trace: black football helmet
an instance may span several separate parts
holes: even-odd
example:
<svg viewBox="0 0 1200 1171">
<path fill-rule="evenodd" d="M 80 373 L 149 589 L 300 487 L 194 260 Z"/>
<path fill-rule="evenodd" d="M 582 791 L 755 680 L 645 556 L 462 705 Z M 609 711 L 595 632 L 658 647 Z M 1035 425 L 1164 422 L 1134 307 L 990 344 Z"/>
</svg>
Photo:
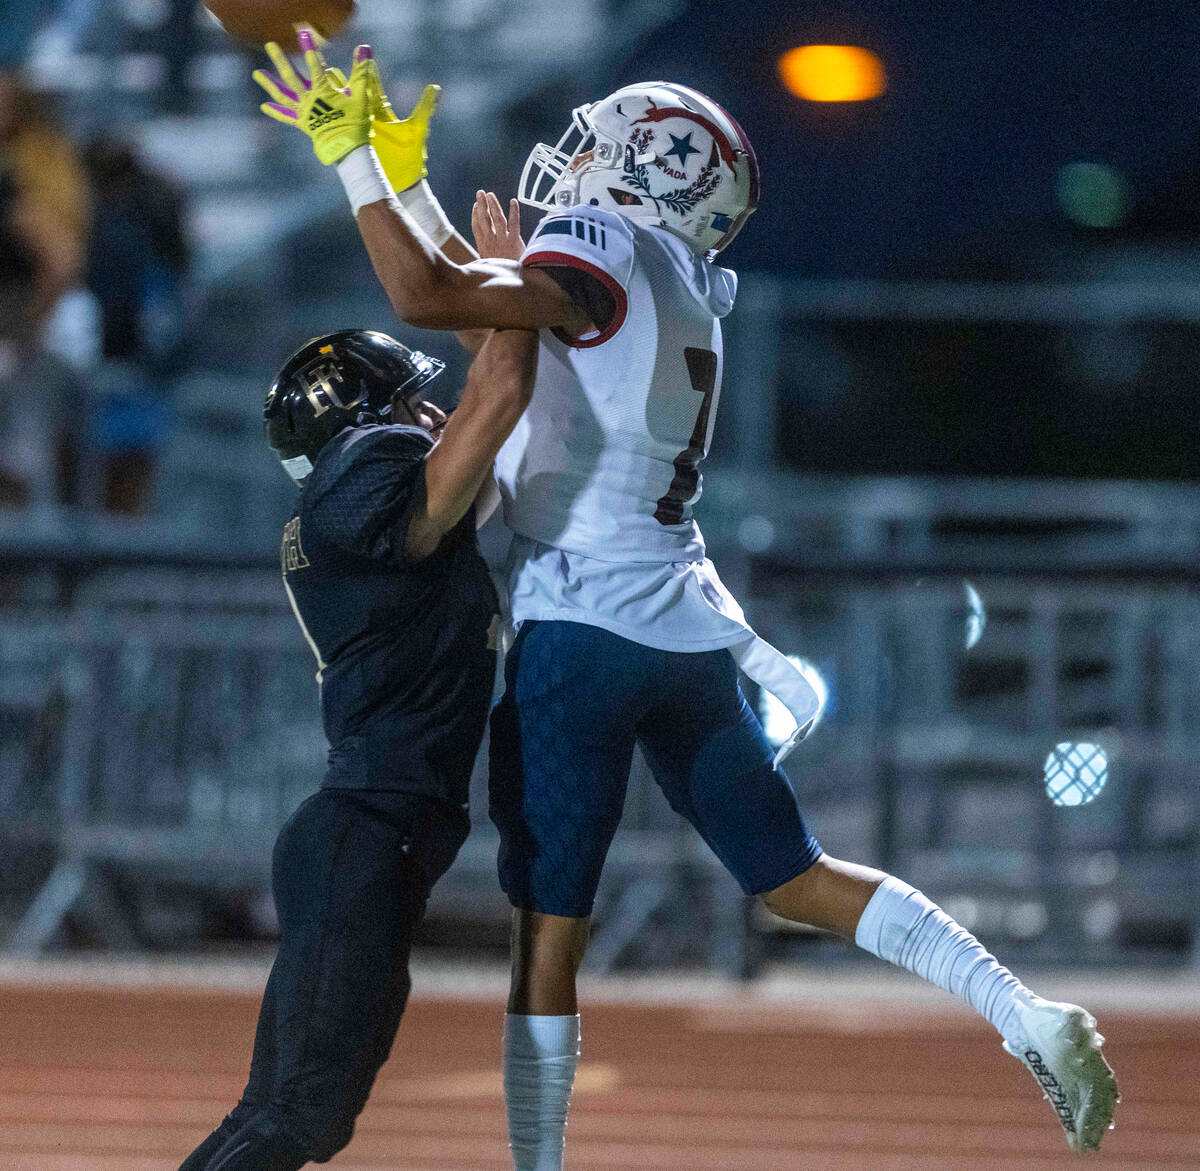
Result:
<svg viewBox="0 0 1200 1171">
<path fill-rule="evenodd" d="M 410 421 L 392 418 L 393 401 L 407 403 L 444 369 L 444 363 L 408 347 L 379 331 L 347 329 L 310 340 L 285 362 L 268 393 L 264 407 L 264 427 L 267 443 L 279 456 L 287 472 L 299 483 L 311 472 L 313 459 L 326 442 L 346 427 L 366 424 Z"/>
</svg>

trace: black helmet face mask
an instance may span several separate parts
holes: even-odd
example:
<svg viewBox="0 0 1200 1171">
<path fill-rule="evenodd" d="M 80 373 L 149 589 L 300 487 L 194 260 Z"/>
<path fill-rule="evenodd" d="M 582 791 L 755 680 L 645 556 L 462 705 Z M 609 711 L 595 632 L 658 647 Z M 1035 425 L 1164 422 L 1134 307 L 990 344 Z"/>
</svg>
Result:
<svg viewBox="0 0 1200 1171">
<path fill-rule="evenodd" d="M 448 418 L 449 413 L 430 400 L 426 399 L 419 393 L 406 398 L 398 394 L 394 398 L 388 421 L 395 424 L 417 427 L 430 435 L 435 442 L 439 440 Z"/>
<path fill-rule="evenodd" d="M 431 427 L 425 426 L 417 412 L 424 401 L 422 392 L 425 385 L 444 370 L 445 363 L 415 350 L 411 353 L 414 370 L 412 375 L 394 389 L 387 413 L 391 423 L 422 427 L 438 438 L 445 422 L 444 418 Z"/>
<path fill-rule="evenodd" d="M 419 397 L 406 398 L 398 389 L 394 395 L 389 411 L 392 424 L 401 424 L 415 426 L 421 426 L 415 408 L 419 406 L 421 401 Z"/>
</svg>

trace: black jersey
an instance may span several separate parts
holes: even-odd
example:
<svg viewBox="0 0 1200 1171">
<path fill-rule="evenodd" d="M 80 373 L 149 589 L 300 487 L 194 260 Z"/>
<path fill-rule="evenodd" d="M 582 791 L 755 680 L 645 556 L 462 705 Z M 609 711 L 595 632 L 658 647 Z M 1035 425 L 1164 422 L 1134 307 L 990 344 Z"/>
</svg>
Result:
<svg viewBox="0 0 1200 1171">
<path fill-rule="evenodd" d="M 412 791 L 460 804 L 467 802 L 468 782 L 483 731 L 493 688 L 498 599 L 475 539 L 472 509 L 429 557 L 412 566 L 403 553 L 409 510 L 415 494 L 423 490 L 424 460 L 432 446 L 431 437 L 416 427 L 371 425 L 344 430 L 323 446 L 301 491 L 294 516 L 285 528 L 281 550 L 284 581 L 304 632 L 317 656 L 324 724 L 331 751 L 325 786 Z"/>
</svg>

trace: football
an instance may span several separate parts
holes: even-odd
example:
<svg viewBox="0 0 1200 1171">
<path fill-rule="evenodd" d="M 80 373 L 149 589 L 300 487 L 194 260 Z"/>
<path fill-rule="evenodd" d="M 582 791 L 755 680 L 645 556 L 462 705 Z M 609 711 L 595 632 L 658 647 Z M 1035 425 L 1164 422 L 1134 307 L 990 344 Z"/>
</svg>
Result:
<svg viewBox="0 0 1200 1171">
<path fill-rule="evenodd" d="M 353 15 L 356 0 L 203 0 L 204 5 L 217 19 L 230 35 L 240 40 L 259 45 L 269 41 L 277 41 L 287 48 L 294 47 L 296 25 L 308 25 L 325 38 L 335 36 Z"/>
</svg>

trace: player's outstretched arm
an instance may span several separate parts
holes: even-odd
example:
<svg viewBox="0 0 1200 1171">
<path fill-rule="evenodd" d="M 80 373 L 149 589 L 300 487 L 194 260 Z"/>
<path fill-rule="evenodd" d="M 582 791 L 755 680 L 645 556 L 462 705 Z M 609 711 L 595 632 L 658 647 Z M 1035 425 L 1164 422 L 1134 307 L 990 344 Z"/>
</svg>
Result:
<svg viewBox="0 0 1200 1171">
<path fill-rule="evenodd" d="M 443 536 L 461 520 L 491 473 L 493 460 L 530 401 L 537 366 L 538 334 L 524 330 L 504 330 L 491 333 L 472 365 L 458 406 L 446 423 L 440 441 L 426 459 L 424 496 L 415 504 L 406 531 L 405 552 L 410 561 L 419 561 L 433 552 Z"/>
<path fill-rule="evenodd" d="M 424 185 L 424 135 L 436 101 L 437 89 L 428 86 L 411 117 L 400 124 L 381 114 L 373 124 L 373 146 L 353 150 L 337 164 L 375 271 L 397 314 L 408 323 L 427 328 L 462 330 L 494 328 L 538 329 L 557 326 L 579 334 L 587 331 L 591 323 L 561 287 L 544 273 L 523 270 L 515 258 L 465 262 L 471 247 L 460 237 L 447 249 L 445 238 L 432 238 L 444 251 L 430 251 L 423 238 L 419 195 Z M 365 45 L 355 52 L 355 67 L 347 86 L 347 103 L 353 106 L 356 86 L 368 87 L 368 104 L 378 112 L 386 101 L 376 64 Z M 413 178 L 413 185 L 392 199 L 396 184 Z M 406 190 L 418 193 L 418 201 L 406 200 Z"/>
<path fill-rule="evenodd" d="M 401 120 L 381 84 L 371 89 L 368 102 L 369 126 L 363 142 L 371 143 L 392 191 L 433 244 L 452 262 L 465 265 L 479 258 L 479 254 L 447 218 L 427 182 L 427 139 L 440 94 L 440 86 L 427 85 L 410 114 Z M 273 41 L 263 47 L 277 72 L 256 69 L 251 76 L 270 99 L 259 108 L 272 119 L 310 133 L 308 127 L 316 112 L 309 108 L 314 82 L 296 71 L 282 47 Z M 324 67 L 325 77 L 342 96 L 334 95 L 335 102 L 349 96 L 350 81 L 336 68 Z M 310 35 L 302 31 L 299 44 L 302 50 L 315 44 Z M 320 62 L 319 53 L 313 60 Z"/>
<path fill-rule="evenodd" d="M 257 70 L 255 79 L 273 100 L 260 107 L 268 116 L 304 131 L 322 164 L 337 166 L 377 275 L 399 317 L 417 326 L 450 330 L 559 327 L 578 335 L 591 328 L 586 315 L 547 274 L 522 268 L 514 261 L 457 262 L 444 254 L 421 226 L 419 208 L 408 208 L 397 196 L 371 139 L 378 136 L 398 183 L 417 174 L 414 192 L 424 183 L 424 137 L 437 93 L 429 87 L 409 119 L 376 119 L 385 97 L 370 46 L 358 46 L 349 78 L 326 65 L 309 34 L 300 33 L 309 78 L 298 75 L 277 45 L 267 47 L 279 74 L 278 78 Z M 470 252 L 465 240 L 450 247 L 462 257 Z"/>
<path fill-rule="evenodd" d="M 483 259 L 467 265 L 457 265 L 423 247 L 403 209 L 382 197 L 357 208 L 356 221 L 378 278 L 399 318 L 419 327 L 450 330 L 487 328 L 530 329 L 557 327 L 574 336 L 586 334 L 592 327 L 586 316 L 547 273 L 526 267 L 513 260 Z"/>
<path fill-rule="evenodd" d="M 440 86 L 426 85 L 415 106 L 405 119 L 398 116 L 381 83 L 373 94 L 371 108 L 371 143 L 390 186 L 397 199 L 427 238 L 452 263 L 466 265 L 478 260 L 480 255 L 447 217 L 428 183 L 427 146 L 430 124 L 439 100 Z M 488 336 L 488 330 L 459 330 L 457 339 L 470 353 L 477 354 Z"/>
<path fill-rule="evenodd" d="M 429 239 L 451 262 L 464 265 L 479 259 L 479 254 L 446 216 L 428 183 L 427 144 L 431 120 L 436 111 L 441 90 L 437 85 L 426 85 L 414 108 L 406 118 L 400 119 L 380 83 L 372 96 L 371 144 L 392 190 L 401 204 Z"/>
</svg>

